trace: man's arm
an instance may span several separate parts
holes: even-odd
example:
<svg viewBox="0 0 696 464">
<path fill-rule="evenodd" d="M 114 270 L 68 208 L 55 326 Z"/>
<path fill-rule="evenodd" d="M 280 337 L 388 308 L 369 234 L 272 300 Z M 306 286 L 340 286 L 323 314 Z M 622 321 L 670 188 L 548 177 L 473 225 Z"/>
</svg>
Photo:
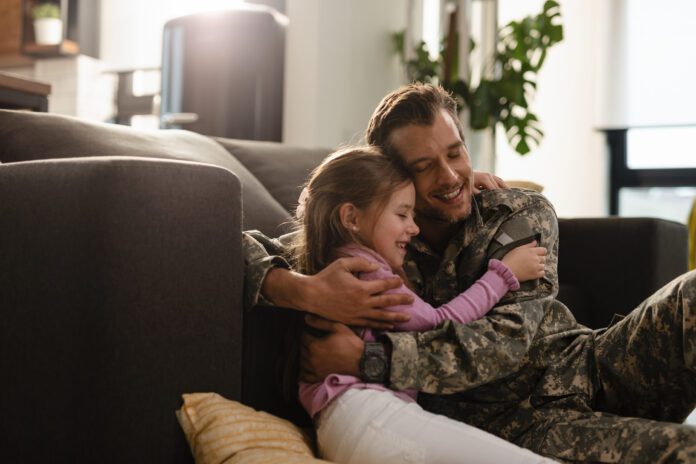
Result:
<svg viewBox="0 0 696 464">
<path fill-rule="evenodd" d="M 353 325 L 359 325 L 380 329 L 391 329 L 394 323 L 408 320 L 410 315 L 387 311 L 380 308 L 402 304 L 408 304 L 413 300 L 409 294 L 382 294 L 386 291 L 398 287 L 402 283 L 400 279 L 390 279 L 363 282 L 352 274 L 356 272 L 369 272 L 375 270 L 375 265 L 361 258 L 342 258 L 333 262 L 320 272 L 312 276 L 306 276 L 291 270 L 287 262 L 281 256 L 285 251 L 285 244 L 284 240 L 270 239 L 257 231 L 243 232 L 243 249 L 245 268 L 244 297 L 244 306 L 247 311 L 259 304 L 271 304 L 309 312 L 330 319 Z"/>
<path fill-rule="evenodd" d="M 535 287 L 524 286 L 505 300 L 506 304 L 494 308 L 483 318 L 468 324 L 446 322 L 434 330 L 421 333 L 389 333 L 385 335 L 392 352 L 389 379 L 389 386 L 395 390 L 414 389 L 430 393 L 448 394 L 466 390 L 510 375 L 518 369 L 534 338 L 547 308 L 551 305 L 557 292 L 557 258 L 558 234 L 557 221 L 552 207 L 542 196 L 534 196 L 532 203 L 508 218 L 523 218 L 529 222 L 530 228 L 541 234 L 541 245 L 548 250 L 544 279 Z M 342 358 L 355 357 L 356 340 L 348 340 L 349 334 L 340 335 L 333 333 L 331 337 L 316 339 L 305 336 L 303 374 L 310 379 L 322 379 L 326 372 L 344 373 L 337 367 L 355 365 L 355 360 Z M 324 341 L 332 346 L 322 347 Z M 351 349 L 342 349 L 343 344 Z"/>
<path fill-rule="evenodd" d="M 282 245 L 279 241 L 274 242 L 273 240 L 266 237 L 259 231 L 248 231 L 242 233 L 242 252 L 244 259 L 244 309 L 249 310 L 258 304 L 267 304 L 271 303 L 263 297 L 262 288 L 263 284 L 271 270 L 276 269 L 284 269 L 288 270 L 290 266 L 282 256 L 284 252 Z"/>
</svg>

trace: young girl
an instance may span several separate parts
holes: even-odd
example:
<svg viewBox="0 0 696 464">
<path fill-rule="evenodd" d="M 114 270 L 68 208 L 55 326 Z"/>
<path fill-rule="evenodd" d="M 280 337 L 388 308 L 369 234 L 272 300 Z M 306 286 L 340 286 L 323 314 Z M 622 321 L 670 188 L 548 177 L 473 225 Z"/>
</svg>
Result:
<svg viewBox="0 0 696 464">
<path fill-rule="evenodd" d="M 451 463 L 464 462 L 487 463 L 538 463 L 551 461 L 476 428 L 423 410 L 415 401 L 416 391 L 392 391 L 379 384 L 366 384 L 356 377 L 335 374 L 316 384 L 300 384 L 300 402 L 316 423 L 319 452 L 324 458 L 341 463 Z M 359 275 L 361 279 L 371 280 L 392 277 L 397 273 L 406 281 L 402 270 L 407 244 L 419 231 L 414 219 L 415 189 L 407 171 L 374 149 L 365 147 L 340 151 L 327 158 L 313 173 L 301 197 L 297 212 L 298 234 L 292 257 L 297 268 L 308 274 L 317 273 L 335 259 L 345 256 L 358 256 L 381 265 L 377 271 Z M 434 309 L 405 286 L 393 291 L 413 294 L 414 304 L 387 309 L 409 312 L 412 319 L 395 327 L 402 331 L 423 331 L 432 329 L 445 320 L 467 323 L 482 317 L 510 290 L 519 289 L 519 282 L 543 277 L 545 250 L 532 243 L 512 250 L 500 261 L 491 259 L 486 273 L 468 289 L 447 304 Z M 375 341 L 375 335 L 370 329 L 353 328 L 365 341 Z"/>
</svg>

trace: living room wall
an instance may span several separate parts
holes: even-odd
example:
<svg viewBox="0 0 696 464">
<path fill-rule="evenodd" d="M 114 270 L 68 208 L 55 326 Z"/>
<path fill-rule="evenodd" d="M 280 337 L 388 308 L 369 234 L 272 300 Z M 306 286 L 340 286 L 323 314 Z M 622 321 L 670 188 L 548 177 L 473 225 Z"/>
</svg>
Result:
<svg viewBox="0 0 696 464">
<path fill-rule="evenodd" d="M 290 21 L 286 47 L 285 103 L 284 114 L 284 141 L 295 144 L 334 147 L 340 144 L 359 142 L 372 112 L 380 100 L 386 93 L 404 82 L 404 75 L 391 48 L 390 33 L 405 28 L 407 2 L 400 0 L 352 0 L 348 2 L 341 0 L 287 0 L 287 13 Z"/>
<path fill-rule="evenodd" d="M 545 135 L 540 145 L 523 157 L 509 147 L 502 129 L 497 131 L 497 173 L 504 178 L 525 179 L 534 181 L 544 186 L 544 193 L 553 203 L 560 217 L 603 216 L 608 212 L 607 193 L 607 165 L 603 135 L 597 131 L 604 79 L 600 64 L 603 59 L 602 51 L 610 46 L 605 29 L 606 13 L 603 0 L 585 0 L 581 2 L 560 0 L 565 39 L 551 49 L 539 76 L 537 92 L 532 104 L 541 122 Z M 544 2 L 540 0 L 500 0 L 499 21 L 500 25 L 540 11 Z"/>
</svg>

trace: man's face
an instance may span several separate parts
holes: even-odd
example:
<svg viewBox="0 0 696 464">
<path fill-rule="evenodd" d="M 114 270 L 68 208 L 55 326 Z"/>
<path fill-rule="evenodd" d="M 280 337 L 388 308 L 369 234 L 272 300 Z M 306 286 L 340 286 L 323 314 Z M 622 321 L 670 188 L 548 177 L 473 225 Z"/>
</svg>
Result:
<svg viewBox="0 0 696 464">
<path fill-rule="evenodd" d="M 443 108 L 436 116 L 432 126 L 414 125 L 404 126 L 393 131 L 390 136 L 390 142 L 401 156 L 413 176 L 416 193 L 416 207 L 417 219 L 423 219 L 451 223 L 458 222 L 470 215 L 473 190 L 473 172 L 469 155 L 460 136 L 455 123 Z"/>
</svg>

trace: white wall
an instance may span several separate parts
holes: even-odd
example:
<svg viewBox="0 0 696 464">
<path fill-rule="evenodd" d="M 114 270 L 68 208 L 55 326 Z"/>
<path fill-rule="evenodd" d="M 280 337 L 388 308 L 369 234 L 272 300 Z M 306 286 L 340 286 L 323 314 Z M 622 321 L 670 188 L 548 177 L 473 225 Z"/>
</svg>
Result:
<svg viewBox="0 0 696 464">
<path fill-rule="evenodd" d="M 532 105 L 533 111 L 539 116 L 545 135 L 541 145 L 525 156 L 520 156 L 509 146 L 502 130 L 497 131 L 497 156 L 496 173 L 504 178 L 532 180 L 544 186 L 544 193 L 554 205 L 559 216 L 566 217 L 597 216 L 604 215 L 608 212 L 607 194 L 608 188 L 607 158 L 603 135 L 597 131 L 599 118 L 602 75 L 600 64 L 604 57 L 600 51 L 611 46 L 605 40 L 604 25 L 607 19 L 602 4 L 605 0 L 560 0 L 565 39 L 550 50 L 538 80 L 538 90 Z M 542 10 L 544 0 L 499 0 L 499 20 L 501 25 L 529 14 L 536 14 Z"/>
<path fill-rule="evenodd" d="M 290 22 L 287 35 L 283 140 L 288 143 L 301 145 L 334 147 L 346 143 L 360 141 L 371 113 L 385 94 L 403 83 L 403 74 L 396 58 L 392 53 L 390 34 L 405 27 L 407 2 L 403 0 L 287 0 L 286 7 Z"/>
</svg>

